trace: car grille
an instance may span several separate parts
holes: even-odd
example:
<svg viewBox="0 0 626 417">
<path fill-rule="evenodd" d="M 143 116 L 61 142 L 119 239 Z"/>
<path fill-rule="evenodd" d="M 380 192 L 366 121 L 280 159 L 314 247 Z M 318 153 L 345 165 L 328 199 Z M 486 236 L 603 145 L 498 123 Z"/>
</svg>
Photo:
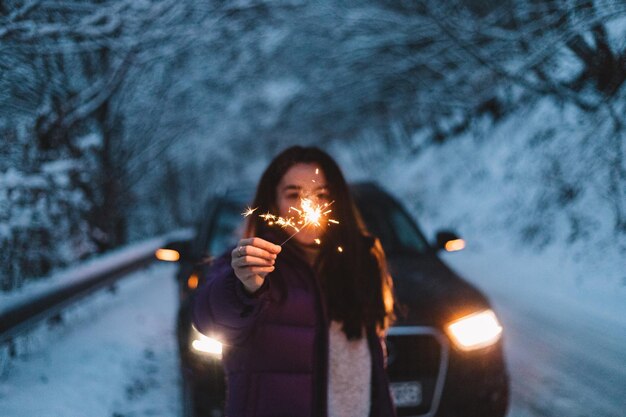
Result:
<svg viewBox="0 0 626 417">
<path fill-rule="evenodd" d="M 433 416 L 436 412 L 441 397 L 448 359 L 448 345 L 447 340 L 442 334 L 432 327 L 414 326 L 397 326 L 389 329 L 386 340 L 388 353 L 387 371 L 391 383 L 408 382 L 419 383 L 421 390 L 421 402 L 417 405 L 397 406 L 398 417 L 405 416 Z"/>
</svg>

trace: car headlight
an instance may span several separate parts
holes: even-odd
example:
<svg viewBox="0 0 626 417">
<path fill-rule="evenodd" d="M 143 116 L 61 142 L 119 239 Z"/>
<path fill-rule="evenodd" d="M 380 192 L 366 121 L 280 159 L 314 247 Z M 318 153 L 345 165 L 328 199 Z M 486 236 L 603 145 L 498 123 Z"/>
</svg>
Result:
<svg viewBox="0 0 626 417">
<path fill-rule="evenodd" d="M 222 352 L 223 346 L 221 342 L 214 338 L 206 336 L 197 330 L 193 324 L 191 325 L 190 340 L 190 345 L 193 351 L 218 359 L 222 359 Z"/>
<path fill-rule="evenodd" d="M 468 351 L 477 349 L 489 346 L 495 343 L 500 339 L 502 331 L 502 327 L 493 311 L 489 309 L 484 311 L 478 312 L 461 318 L 452 322 L 446 326 L 447 333 L 458 348 Z"/>
</svg>

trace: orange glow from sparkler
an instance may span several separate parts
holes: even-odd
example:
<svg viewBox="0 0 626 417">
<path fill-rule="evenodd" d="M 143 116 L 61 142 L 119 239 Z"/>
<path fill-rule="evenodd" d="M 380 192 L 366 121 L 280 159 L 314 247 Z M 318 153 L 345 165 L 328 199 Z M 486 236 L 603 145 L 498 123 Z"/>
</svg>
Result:
<svg viewBox="0 0 626 417">
<path fill-rule="evenodd" d="M 288 211 L 294 210 L 298 215 L 295 217 L 289 217 L 285 218 L 269 213 L 260 214 L 259 217 L 266 221 L 270 226 L 277 225 L 283 228 L 290 228 L 296 231 L 291 236 L 280 245 L 281 246 L 307 226 L 319 227 L 322 225 L 321 221 L 324 220 L 328 223 L 340 224 L 337 220 L 327 218 L 332 211 L 327 208 L 335 202 L 326 203 L 319 205 L 314 204 L 313 201 L 307 198 L 301 198 L 300 204 L 300 208 L 290 207 Z M 251 215 L 257 208 L 253 209 L 249 207 L 241 214 L 245 217 Z M 315 243 L 321 244 L 320 239 L 315 239 Z"/>
<path fill-rule="evenodd" d="M 316 226 L 320 226 L 319 219 L 324 215 L 331 212 L 331 210 L 324 212 L 321 211 L 333 203 L 325 203 L 322 205 L 315 206 L 311 200 L 307 198 L 301 198 L 301 210 L 294 207 L 290 207 L 290 210 L 294 210 L 299 214 L 301 222 L 306 225 L 311 224 Z"/>
</svg>

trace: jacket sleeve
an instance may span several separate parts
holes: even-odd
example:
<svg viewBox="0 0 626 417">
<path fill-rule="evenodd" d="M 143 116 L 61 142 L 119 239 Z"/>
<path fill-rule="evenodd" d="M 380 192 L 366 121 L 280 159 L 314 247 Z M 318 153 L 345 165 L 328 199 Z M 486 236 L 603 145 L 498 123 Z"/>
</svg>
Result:
<svg viewBox="0 0 626 417">
<path fill-rule="evenodd" d="M 204 284 L 199 288 L 192 305 L 192 322 L 201 333 L 214 337 L 227 345 L 241 345 L 245 343 L 254 326 L 266 300 L 269 290 L 269 281 L 266 277 L 263 285 L 253 294 L 248 294 L 240 281 L 236 276 L 230 264 L 230 251 L 214 261 L 207 274 L 207 278 Z"/>
</svg>

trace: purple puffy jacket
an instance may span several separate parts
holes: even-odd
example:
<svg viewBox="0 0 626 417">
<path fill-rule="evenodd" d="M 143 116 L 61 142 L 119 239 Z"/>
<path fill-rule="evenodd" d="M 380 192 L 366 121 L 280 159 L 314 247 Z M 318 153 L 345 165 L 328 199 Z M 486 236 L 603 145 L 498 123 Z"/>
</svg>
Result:
<svg viewBox="0 0 626 417">
<path fill-rule="evenodd" d="M 230 265 L 230 251 L 216 260 L 209 271 L 206 283 L 198 290 L 193 307 L 193 320 L 197 329 L 222 341 L 224 345 L 223 360 L 227 381 L 226 417 L 327 417 L 328 318 L 314 271 L 294 249 L 286 244 L 277 258 L 274 271 L 268 275 L 262 287 L 252 296 L 247 294 Z M 395 415 L 385 368 L 385 341 L 372 329 L 367 329 L 367 337 L 372 359 L 372 396 L 370 417 L 390 417 Z M 281 302 L 272 280 L 280 273 L 287 284 L 287 298 Z"/>
</svg>

